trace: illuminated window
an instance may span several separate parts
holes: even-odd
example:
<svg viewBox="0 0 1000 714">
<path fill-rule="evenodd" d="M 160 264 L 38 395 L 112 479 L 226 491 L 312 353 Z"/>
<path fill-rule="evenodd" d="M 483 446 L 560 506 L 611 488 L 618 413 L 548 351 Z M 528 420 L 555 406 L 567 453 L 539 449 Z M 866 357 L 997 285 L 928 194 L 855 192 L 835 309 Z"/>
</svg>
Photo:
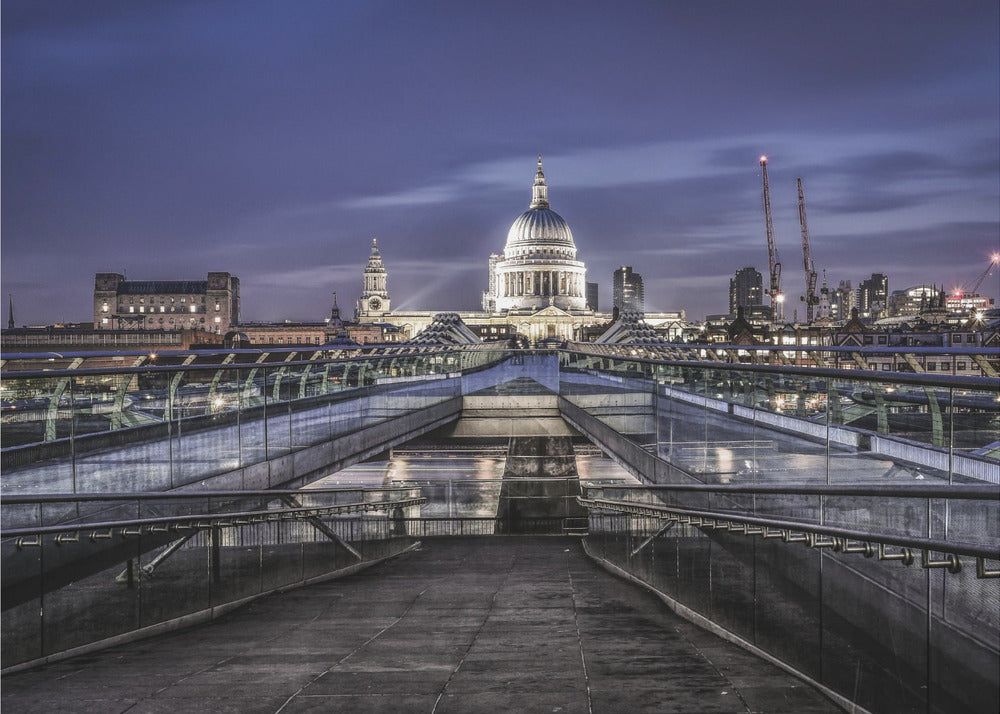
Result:
<svg viewBox="0 0 1000 714">
<path fill-rule="evenodd" d="M 139 312 L 142 313 L 146 312 L 145 311 L 145 307 L 143 306 L 139 308 Z"/>
<path fill-rule="evenodd" d="M 161 305 L 160 307 L 160 311 L 161 313 L 165 312 L 166 308 L 165 307 Z"/>
<path fill-rule="evenodd" d="M 105 317 L 105 318 L 102 319 L 102 324 L 107 324 L 109 323 L 109 319 Z"/>
<path fill-rule="evenodd" d="M 190 312 L 194 313 L 197 309 L 196 305 L 192 304 L 190 307 Z"/>
<path fill-rule="evenodd" d="M 129 311 L 130 313 L 134 313 L 135 311 L 134 306 L 129 306 Z"/>
<path fill-rule="evenodd" d="M 105 313 L 109 311 L 109 306 L 107 302 L 104 302 L 102 306 L 102 312 L 106 312 Z"/>
<path fill-rule="evenodd" d="M 219 312 L 221 308 L 219 303 L 216 303 L 215 306 L 215 311 L 218 312 Z"/>
<path fill-rule="evenodd" d="M 216 323 L 220 323 L 221 321 L 221 317 L 217 316 L 214 318 L 214 322 Z"/>
</svg>

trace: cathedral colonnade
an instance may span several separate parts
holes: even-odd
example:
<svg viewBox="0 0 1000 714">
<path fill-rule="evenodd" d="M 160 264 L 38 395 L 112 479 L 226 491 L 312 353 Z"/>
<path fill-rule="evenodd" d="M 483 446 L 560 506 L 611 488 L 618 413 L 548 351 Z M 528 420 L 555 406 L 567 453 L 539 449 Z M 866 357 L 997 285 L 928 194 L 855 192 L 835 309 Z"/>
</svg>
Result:
<svg viewBox="0 0 1000 714">
<path fill-rule="evenodd" d="M 501 273 L 502 285 L 500 297 L 519 297 L 530 296 L 545 297 L 554 296 L 585 297 L 585 273 L 582 269 L 578 271 L 572 270 L 546 270 L 515 270 Z"/>
</svg>

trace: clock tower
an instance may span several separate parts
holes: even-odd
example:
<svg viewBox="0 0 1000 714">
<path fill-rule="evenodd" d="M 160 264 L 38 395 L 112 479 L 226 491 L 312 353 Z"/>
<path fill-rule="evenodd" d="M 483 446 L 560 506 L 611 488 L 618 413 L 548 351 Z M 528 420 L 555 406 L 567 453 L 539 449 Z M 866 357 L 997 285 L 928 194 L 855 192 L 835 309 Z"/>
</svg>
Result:
<svg viewBox="0 0 1000 714">
<path fill-rule="evenodd" d="M 362 295 L 358 300 L 356 310 L 356 317 L 360 320 L 370 320 L 390 312 L 390 300 L 387 290 L 387 274 L 377 244 L 377 240 L 373 237 L 371 251 L 363 278 L 364 283 Z"/>
</svg>

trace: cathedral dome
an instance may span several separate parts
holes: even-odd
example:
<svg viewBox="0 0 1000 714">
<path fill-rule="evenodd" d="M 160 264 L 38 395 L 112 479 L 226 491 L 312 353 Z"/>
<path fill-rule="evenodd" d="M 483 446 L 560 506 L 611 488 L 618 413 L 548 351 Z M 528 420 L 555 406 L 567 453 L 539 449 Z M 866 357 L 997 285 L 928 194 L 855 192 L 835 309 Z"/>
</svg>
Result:
<svg viewBox="0 0 1000 714">
<path fill-rule="evenodd" d="M 565 220 L 557 213 L 550 209 L 547 193 L 547 186 L 542 168 L 541 156 L 539 156 L 534 184 L 532 188 L 532 201 L 528 210 L 520 215 L 513 223 L 508 233 L 504 256 L 509 259 L 516 256 L 534 252 L 535 248 L 542 250 L 561 249 L 571 252 L 575 258 L 576 249 L 571 230 Z"/>
<path fill-rule="evenodd" d="M 567 223 L 558 213 L 547 208 L 535 208 L 522 213 L 513 223 L 508 233 L 505 251 L 509 253 L 513 249 L 525 248 L 538 244 L 546 246 L 556 246 L 575 250 L 573 235 Z"/>
<path fill-rule="evenodd" d="M 577 251 L 572 233 L 564 219 L 550 208 L 547 193 L 547 186 L 539 154 L 529 210 L 521 214 L 511 225 L 503 253 L 490 255 L 490 286 L 483 296 L 484 310 L 500 312 L 514 310 L 538 311 L 550 306 L 563 310 L 581 311 L 586 309 L 586 269 L 584 263 L 576 259 Z"/>
</svg>

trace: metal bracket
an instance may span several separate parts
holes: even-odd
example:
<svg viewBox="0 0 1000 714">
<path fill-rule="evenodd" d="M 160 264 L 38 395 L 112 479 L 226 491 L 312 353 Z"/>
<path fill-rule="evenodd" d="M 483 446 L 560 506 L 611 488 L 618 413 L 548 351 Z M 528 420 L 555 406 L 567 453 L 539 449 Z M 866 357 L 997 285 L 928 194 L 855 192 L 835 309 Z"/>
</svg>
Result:
<svg viewBox="0 0 1000 714">
<path fill-rule="evenodd" d="M 826 539 L 822 535 L 814 533 L 808 533 L 808 545 L 812 548 L 832 548 L 837 551 L 839 544 L 838 539 L 834 538 Z"/>
<path fill-rule="evenodd" d="M 308 515 L 303 518 L 309 521 L 318 531 L 334 542 L 339 545 L 360 562 L 364 559 L 363 555 L 356 549 L 338 535 L 331 529 L 316 515 Z M 301 504 L 298 499 L 292 496 L 283 496 L 282 501 L 294 508 L 301 508 Z M 316 514 L 320 511 L 312 509 L 306 513 Z"/>
<path fill-rule="evenodd" d="M 878 546 L 878 560 L 899 560 L 902 564 L 908 566 L 914 562 L 913 552 L 908 548 L 903 548 L 899 553 L 887 553 L 885 544 L 880 543 Z"/>
<path fill-rule="evenodd" d="M 987 569 L 985 563 L 985 558 L 977 557 L 976 561 L 977 565 L 976 574 L 977 578 L 1000 578 L 1000 569 Z"/>
<path fill-rule="evenodd" d="M 675 525 L 677 521 L 669 521 L 654 534 L 649 537 L 629 554 L 632 558 L 645 548 L 657 538 Z"/>
<path fill-rule="evenodd" d="M 41 535 L 36 535 L 34 540 L 30 541 L 23 536 L 16 538 L 16 545 L 18 549 L 22 549 L 26 547 L 38 547 L 42 545 L 41 539 Z"/>
<path fill-rule="evenodd" d="M 872 558 L 876 552 L 876 548 L 871 543 L 867 542 L 860 543 L 859 545 L 851 545 L 851 541 L 849 539 L 845 539 L 841 551 L 844 553 L 861 553 L 867 558 Z"/>
<path fill-rule="evenodd" d="M 959 558 L 953 554 L 947 554 L 944 560 L 931 560 L 930 551 L 926 550 L 921 550 L 921 565 L 925 568 L 937 568 L 946 567 L 952 573 L 958 573 L 961 569 L 961 564 Z"/>
</svg>

